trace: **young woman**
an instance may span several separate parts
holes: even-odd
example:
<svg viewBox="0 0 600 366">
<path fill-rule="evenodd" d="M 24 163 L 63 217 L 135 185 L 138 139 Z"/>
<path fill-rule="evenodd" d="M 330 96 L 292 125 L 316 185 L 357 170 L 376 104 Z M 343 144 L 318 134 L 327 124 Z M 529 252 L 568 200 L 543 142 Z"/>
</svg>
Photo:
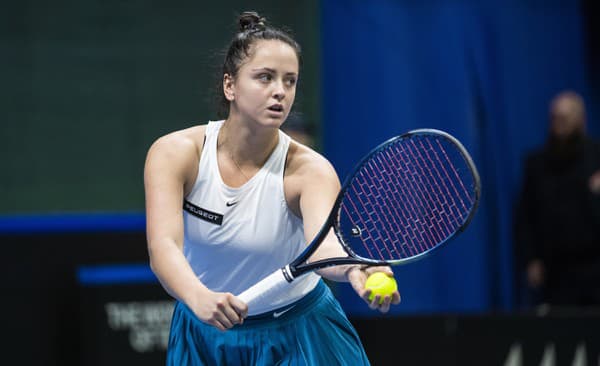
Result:
<svg viewBox="0 0 600 366">
<path fill-rule="evenodd" d="M 267 300 L 250 308 L 235 296 L 272 272 L 293 260 L 316 234 L 329 213 L 340 187 L 339 179 L 329 162 L 311 149 L 292 140 L 279 129 L 286 119 L 294 102 L 300 62 L 300 47 L 288 34 L 265 24 L 265 19 L 252 12 L 245 12 L 238 18 L 240 30 L 232 40 L 223 65 L 223 98 L 228 107 L 227 119 L 175 132 L 158 139 L 149 150 L 145 168 L 148 249 L 152 268 L 166 290 L 178 300 L 173 316 L 168 353 L 168 365 L 270 365 L 274 364 L 333 365 L 366 365 L 368 361 L 357 334 L 320 276 L 335 281 L 350 282 L 357 293 L 372 308 L 384 312 L 400 301 L 400 294 L 368 300 L 370 292 L 363 287 L 369 273 L 380 271 L 393 275 L 388 267 L 341 266 L 324 269 L 297 279 L 289 291 L 272 301 Z M 334 234 L 330 234 L 313 259 L 345 255 Z"/>
</svg>

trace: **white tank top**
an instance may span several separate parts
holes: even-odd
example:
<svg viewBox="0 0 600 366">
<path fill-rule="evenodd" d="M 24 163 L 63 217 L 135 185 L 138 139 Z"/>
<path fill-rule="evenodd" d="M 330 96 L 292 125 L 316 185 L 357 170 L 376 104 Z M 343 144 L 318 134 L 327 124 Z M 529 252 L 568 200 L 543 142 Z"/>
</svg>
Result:
<svg viewBox="0 0 600 366">
<path fill-rule="evenodd" d="M 195 184 L 189 195 L 184 198 L 184 254 L 198 278 L 211 290 L 238 294 L 279 268 L 287 264 L 298 256 L 306 246 L 302 221 L 289 210 L 284 194 L 283 179 L 285 164 L 290 138 L 280 130 L 278 144 L 262 168 L 247 182 L 239 188 L 228 187 L 223 181 L 217 164 L 217 135 L 224 121 L 207 123 L 205 135 L 205 140 Z M 284 306 L 301 298 L 316 286 L 320 277 L 316 274 L 311 273 L 295 280 L 286 293 L 252 307 L 249 315 L 259 314 Z"/>
</svg>

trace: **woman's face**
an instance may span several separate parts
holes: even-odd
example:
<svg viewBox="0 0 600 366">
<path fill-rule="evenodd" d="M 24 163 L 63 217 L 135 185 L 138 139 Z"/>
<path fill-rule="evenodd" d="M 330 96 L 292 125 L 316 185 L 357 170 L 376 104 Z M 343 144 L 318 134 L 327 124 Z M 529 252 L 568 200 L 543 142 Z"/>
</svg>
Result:
<svg viewBox="0 0 600 366">
<path fill-rule="evenodd" d="M 253 45 L 251 55 L 239 68 L 237 76 L 233 80 L 226 74 L 224 78 L 224 91 L 227 98 L 230 102 L 230 113 L 236 113 L 244 119 L 256 122 L 264 126 L 279 127 L 288 116 L 294 101 L 299 70 L 298 58 L 293 48 L 284 42 L 276 40 L 260 40 Z"/>
</svg>

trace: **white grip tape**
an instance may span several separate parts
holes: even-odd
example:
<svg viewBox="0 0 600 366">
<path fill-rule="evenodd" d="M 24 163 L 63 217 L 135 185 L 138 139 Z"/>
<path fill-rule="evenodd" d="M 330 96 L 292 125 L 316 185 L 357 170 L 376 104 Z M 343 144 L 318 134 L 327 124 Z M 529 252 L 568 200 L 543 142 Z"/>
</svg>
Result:
<svg viewBox="0 0 600 366">
<path fill-rule="evenodd" d="M 251 309 L 253 305 L 257 301 L 268 298 L 270 302 L 277 302 L 278 298 L 279 297 L 286 294 L 286 287 L 290 286 L 290 282 L 287 281 L 284 275 L 283 269 L 279 269 L 274 272 L 246 290 L 237 296 L 248 305 L 249 309 Z"/>
</svg>

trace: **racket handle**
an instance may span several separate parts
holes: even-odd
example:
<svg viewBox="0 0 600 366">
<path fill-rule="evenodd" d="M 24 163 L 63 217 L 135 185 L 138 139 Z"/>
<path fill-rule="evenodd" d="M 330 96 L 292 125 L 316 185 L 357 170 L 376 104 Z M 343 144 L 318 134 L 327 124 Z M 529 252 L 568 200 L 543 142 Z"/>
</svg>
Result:
<svg viewBox="0 0 600 366">
<path fill-rule="evenodd" d="M 266 299 L 270 302 L 277 302 L 278 298 L 286 293 L 285 288 L 291 283 L 285 277 L 284 272 L 288 266 L 277 270 L 240 294 L 237 297 L 246 303 L 250 310 L 254 304 L 255 304 L 261 300 Z"/>
</svg>

